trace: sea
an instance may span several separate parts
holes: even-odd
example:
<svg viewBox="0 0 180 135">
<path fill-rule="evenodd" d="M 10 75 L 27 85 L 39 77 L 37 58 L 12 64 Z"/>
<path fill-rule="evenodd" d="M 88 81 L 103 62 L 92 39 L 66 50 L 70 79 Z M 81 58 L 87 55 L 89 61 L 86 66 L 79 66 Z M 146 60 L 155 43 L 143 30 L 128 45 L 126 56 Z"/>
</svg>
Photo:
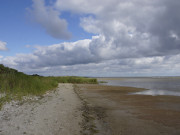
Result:
<svg viewBox="0 0 180 135">
<path fill-rule="evenodd" d="M 148 89 L 140 92 L 130 93 L 131 94 L 151 95 L 153 96 L 162 95 L 179 96 L 180 96 L 180 77 L 121 77 L 119 78 L 98 78 L 98 81 L 104 81 L 108 83 L 99 83 L 102 85 L 120 86 L 127 86 L 132 87 L 143 88 Z"/>
</svg>

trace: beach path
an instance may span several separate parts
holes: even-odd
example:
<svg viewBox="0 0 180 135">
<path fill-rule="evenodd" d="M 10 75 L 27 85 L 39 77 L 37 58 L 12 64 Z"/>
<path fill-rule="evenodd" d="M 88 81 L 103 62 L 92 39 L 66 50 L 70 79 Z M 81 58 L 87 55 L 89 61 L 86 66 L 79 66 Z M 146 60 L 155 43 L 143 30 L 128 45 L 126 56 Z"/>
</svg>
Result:
<svg viewBox="0 0 180 135">
<path fill-rule="evenodd" d="M 44 97 L 40 99 L 32 100 L 28 101 L 20 105 L 19 104 L 18 102 L 10 103 L 6 104 L 0 112 L 0 135 L 24 135 L 22 134 L 31 135 L 79 135 L 81 130 L 82 113 L 80 110 L 82 104 L 81 101 L 76 94 L 73 89 L 73 84 L 59 84 L 58 88 L 54 91 L 50 91 L 43 96 Z"/>
</svg>

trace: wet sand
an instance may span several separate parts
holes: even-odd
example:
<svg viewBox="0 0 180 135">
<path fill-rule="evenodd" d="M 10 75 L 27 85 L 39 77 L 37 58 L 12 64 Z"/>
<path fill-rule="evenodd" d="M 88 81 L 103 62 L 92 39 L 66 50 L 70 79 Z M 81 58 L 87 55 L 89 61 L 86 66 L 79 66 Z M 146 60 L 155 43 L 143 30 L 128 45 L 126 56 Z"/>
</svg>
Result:
<svg viewBox="0 0 180 135">
<path fill-rule="evenodd" d="M 77 85 L 80 95 L 90 104 L 96 108 L 100 108 L 96 110 L 103 113 L 99 115 L 104 115 L 100 121 L 104 121 L 105 125 L 103 126 L 110 131 L 108 134 L 117 135 L 175 135 L 180 135 L 180 97 L 172 96 L 160 96 L 138 95 L 129 95 L 128 92 L 135 92 L 145 90 L 143 89 L 128 87 L 105 86 L 101 85 L 86 85 L 80 84 L 82 85 Z M 101 128 L 98 134 L 103 134 L 103 128 Z"/>
</svg>

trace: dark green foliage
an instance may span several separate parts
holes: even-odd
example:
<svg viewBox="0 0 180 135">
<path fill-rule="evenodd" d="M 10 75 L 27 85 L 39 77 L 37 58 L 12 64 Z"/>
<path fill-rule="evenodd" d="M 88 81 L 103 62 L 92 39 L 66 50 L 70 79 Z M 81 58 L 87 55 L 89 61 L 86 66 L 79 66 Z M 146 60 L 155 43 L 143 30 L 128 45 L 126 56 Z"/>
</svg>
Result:
<svg viewBox="0 0 180 135">
<path fill-rule="evenodd" d="M 32 76 L 30 76 L 12 69 L 7 68 L 7 70 L 4 70 L 3 68 L 3 73 L 0 74 L 0 93 L 5 93 L 18 94 L 22 94 L 24 95 L 28 94 L 32 94 L 36 95 L 41 94 L 50 89 L 52 89 L 56 87 L 58 83 L 52 79 L 48 77 Z"/>
<path fill-rule="evenodd" d="M 21 98 L 22 96 L 31 95 L 41 95 L 45 93 L 46 91 L 51 90 L 57 87 L 58 85 L 58 83 L 91 83 L 89 84 L 97 83 L 97 81 L 96 79 L 80 77 L 71 77 L 73 76 L 65 77 L 46 77 L 40 76 L 36 74 L 32 75 L 27 75 L 21 72 L 19 72 L 16 70 L 6 67 L 1 64 L 0 65 L 0 94 L 4 92 L 6 96 L 2 98 L 0 98 L 0 109 L 4 102 L 9 100 L 11 96 L 12 97 L 16 97 Z"/>
</svg>

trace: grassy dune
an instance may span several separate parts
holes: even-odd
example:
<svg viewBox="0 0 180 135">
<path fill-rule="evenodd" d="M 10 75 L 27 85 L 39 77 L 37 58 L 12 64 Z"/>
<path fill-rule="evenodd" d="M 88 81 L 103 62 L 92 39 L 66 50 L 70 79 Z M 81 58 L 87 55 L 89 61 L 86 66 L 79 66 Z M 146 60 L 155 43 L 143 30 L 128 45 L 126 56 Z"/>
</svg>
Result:
<svg viewBox="0 0 180 135">
<path fill-rule="evenodd" d="M 24 96 L 31 95 L 41 95 L 45 93 L 46 91 L 51 90 L 57 87 L 58 85 L 58 83 L 97 83 L 97 80 L 92 78 L 76 77 L 69 76 L 67 77 L 46 77 L 35 75 L 27 75 L 21 72 L 18 72 L 17 70 L 6 67 L 4 65 L 0 64 L 0 94 L 4 93 L 3 94 L 6 96 L 0 97 L 0 108 L 4 103 L 13 99 L 20 99 Z"/>
</svg>

